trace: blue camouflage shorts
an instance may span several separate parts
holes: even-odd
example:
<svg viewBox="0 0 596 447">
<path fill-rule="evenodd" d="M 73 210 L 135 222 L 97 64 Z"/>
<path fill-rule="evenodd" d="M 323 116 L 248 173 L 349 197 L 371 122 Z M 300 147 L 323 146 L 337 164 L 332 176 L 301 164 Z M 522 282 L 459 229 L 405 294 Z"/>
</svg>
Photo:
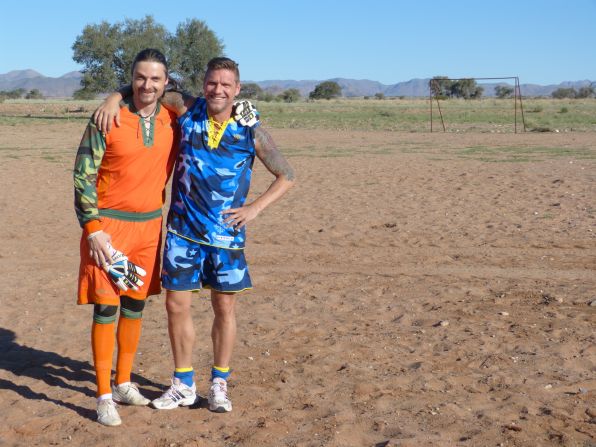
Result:
<svg viewBox="0 0 596 447">
<path fill-rule="evenodd" d="M 171 232 L 167 232 L 163 259 L 162 278 L 162 285 L 166 290 L 183 291 L 198 290 L 202 288 L 208 288 L 223 292 L 230 293 L 239 292 L 253 287 L 249 274 L 243 250 L 226 249 L 198 243 L 181 237 Z"/>
</svg>

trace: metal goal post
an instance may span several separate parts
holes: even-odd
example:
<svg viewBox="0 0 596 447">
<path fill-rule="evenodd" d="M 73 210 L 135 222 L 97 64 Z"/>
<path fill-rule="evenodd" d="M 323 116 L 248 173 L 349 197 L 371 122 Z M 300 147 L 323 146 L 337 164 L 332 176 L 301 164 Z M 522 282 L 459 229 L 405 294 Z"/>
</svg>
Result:
<svg viewBox="0 0 596 447">
<path fill-rule="evenodd" d="M 522 128 L 525 133 L 526 129 L 525 118 L 524 116 L 522 98 L 519 77 L 515 76 L 516 77 L 508 77 L 468 78 L 434 78 L 429 80 L 429 92 L 430 114 L 430 131 L 433 132 L 433 99 L 436 103 L 436 104 L 444 133 L 446 130 L 445 122 L 439 101 L 439 94 L 440 90 L 439 86 L 441 81 L 462 81 L 466 80 L 483 81 L 493 81 L 514 80 L 514 92 L 513 96 L 514 102 L 514 132 L 517 133 L 518 125 L 518 101 Z"/>
</svg>

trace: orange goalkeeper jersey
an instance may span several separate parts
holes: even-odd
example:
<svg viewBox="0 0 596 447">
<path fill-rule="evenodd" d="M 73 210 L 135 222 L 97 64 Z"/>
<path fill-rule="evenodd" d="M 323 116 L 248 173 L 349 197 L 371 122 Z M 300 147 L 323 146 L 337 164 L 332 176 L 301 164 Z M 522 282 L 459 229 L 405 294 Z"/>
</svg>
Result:
<svg viewBox="0 0 596 447">
<path fill-rule="evenodd" d="M 120 112 L 120 127 L 115 127 L 104 137 L 90 121 L 78 150 L 74 173 L 75 187 L 75 207 L 80 224 L 90 231 L 101 229 L 99 220 L 103 210 L 130 213 L 150 213 L 160 209 L 165 200 L 165 186 L 172 171 L 178 147 L 178 128 L 175 114 L 158 105 L 155 116 L 150 119 L 148 132 L 142 117 L 123 106 Z"/>
</svg>

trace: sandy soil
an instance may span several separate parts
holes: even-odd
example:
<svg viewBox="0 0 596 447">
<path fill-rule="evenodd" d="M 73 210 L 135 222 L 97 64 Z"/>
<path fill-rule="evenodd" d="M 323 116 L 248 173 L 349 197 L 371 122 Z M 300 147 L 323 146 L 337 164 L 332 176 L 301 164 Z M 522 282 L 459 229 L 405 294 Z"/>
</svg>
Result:
<svg viewBox="0 0 596 447">
<path fill-rule="evenodd" d="M 71 167 L 84 124 L 80 121 L 49 123 L 32 119 L 32 125 L 0 125 L 0 212 L 2 225 L 0 263 L 0 394 L 1 410 L 0 446 L 65 445 L 242 446 L 594 446 L 596 434 L 595 324 L 596 300 L 596 169 L 595 134 L 455 134 L 271 131 L 298 171 L 299 183 L 283 201 L 264 212 L 250 227 L 247 252 L 255 289 L 242 295 L 238 310 L 239 335 L 230 385 L 235 410 L 228 415 L 211 414 L 204 406 L 166 411 L 120 406 L 123 426 L 109 429 L 96 423 L 93 375 L 89 339 L 92 307 L 75 305 L 79 229 L 72 208 Z M 151 299 L 145 311 L 145 325 L 135 368 L 135 379 L 149 398 L 156 398 L 168 383 L 172 366 L 162 294 Z M 200 393 L 206 393 L 210 358 L 210 302 L 201 293 L 193 309 L 197 332 L 196 361 Z M 261 165 L 256 168 L 252 194 L 262 192 L 271 179 Z"/>
</svg>

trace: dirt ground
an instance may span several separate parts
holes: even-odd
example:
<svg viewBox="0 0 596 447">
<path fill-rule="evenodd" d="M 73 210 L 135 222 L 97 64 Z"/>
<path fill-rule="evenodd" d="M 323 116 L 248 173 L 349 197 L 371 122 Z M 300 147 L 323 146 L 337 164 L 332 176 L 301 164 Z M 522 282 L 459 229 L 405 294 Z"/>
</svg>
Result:
<svg viewBox="0 0 596 447">
<path fill-rule="evenodd" d="M 448 134 L 271 130 L 298 173 L 298 184 L 282 201 L 264 212 L 249 228 L 247 254 L 255 289 L 243 294 L 238 305 L 238 337 L 230 386 L 235 411 L 225 415 L 209 413 L 202 402 L 194 407 L 167 411 L 120 406 L 123 426 L 108 429 L 95 422 L 95 390 L 90 347 L 91 306 L 75 306 L 79 229 L 74 215 L 71 170 L 84 125 L 83 120 L 50 122 L 32 118 L 30 124 L 0 124 L 0 245 L 0 358 L 1 446 L 393 446 L 596 446 L 596 352 L 594 332 L 596 320 L 596 135 L 588 133 L 548 134 Z M 169 383 L 172 367 L 163 295 L 151 298 L 145 310 L 144 329 L 133 373 L 147 397 L 156 398 Z M 200 293 L 193 308 L 197 337 L 195 356 L 199 392 L 206 394 L 211 357 L 209 301 Z M 251 195 L 264 191 L 271 178 L 257 162 Z"/>
</svg>

